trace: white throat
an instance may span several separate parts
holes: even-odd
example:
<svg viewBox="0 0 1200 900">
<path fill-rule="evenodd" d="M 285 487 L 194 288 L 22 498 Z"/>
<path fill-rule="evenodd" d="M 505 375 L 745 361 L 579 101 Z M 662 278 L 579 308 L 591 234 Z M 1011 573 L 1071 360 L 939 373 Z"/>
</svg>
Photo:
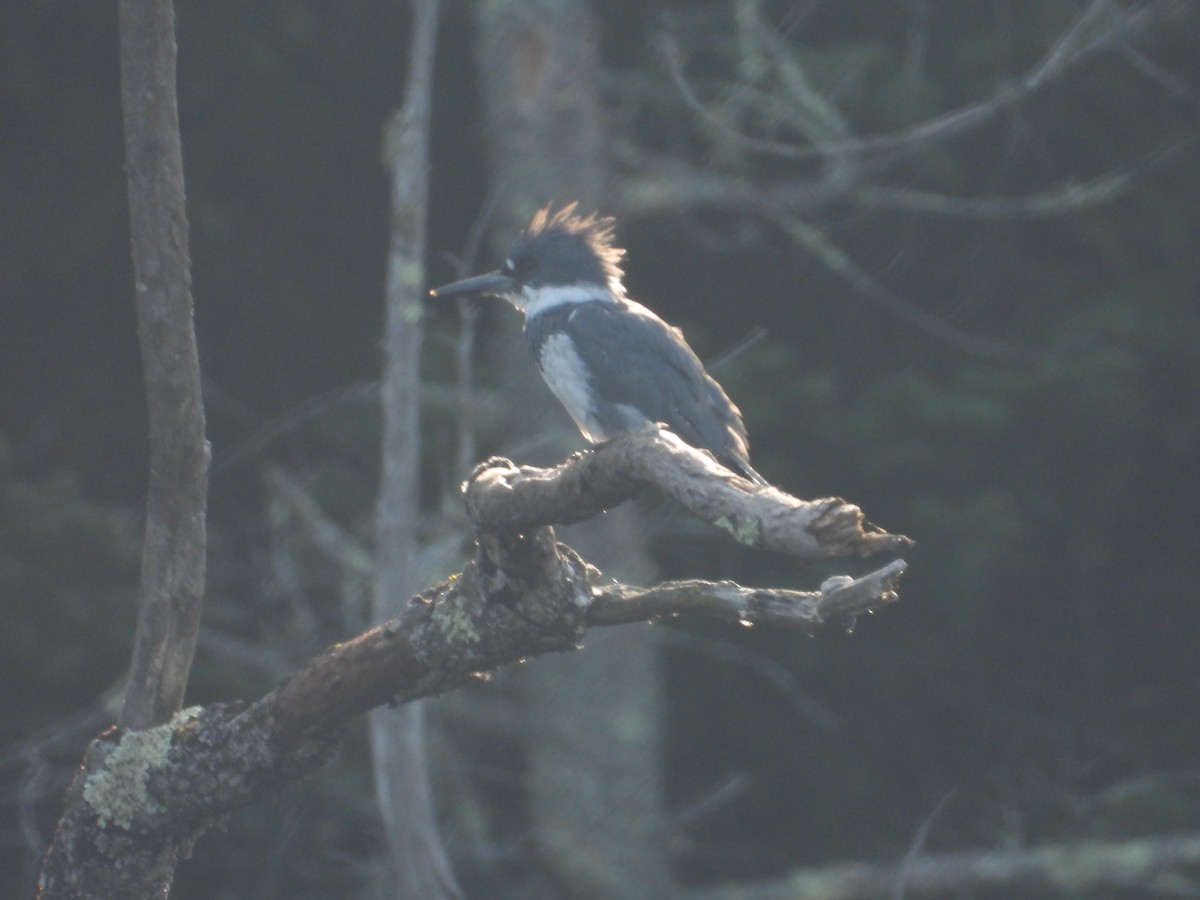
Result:
<svg viewBox="0 0 1200 900">
<path fill-rule="evenodd" d="M 540 287 L 524 287 L 517 306 L 524 311 L 527 319 L 552 308 L 567 304 L 577 304 L 595 301 L 606 301 L 611 302 L 615 299 L 609 290 L 599 285 L 555 285 Z"/>
</svg>

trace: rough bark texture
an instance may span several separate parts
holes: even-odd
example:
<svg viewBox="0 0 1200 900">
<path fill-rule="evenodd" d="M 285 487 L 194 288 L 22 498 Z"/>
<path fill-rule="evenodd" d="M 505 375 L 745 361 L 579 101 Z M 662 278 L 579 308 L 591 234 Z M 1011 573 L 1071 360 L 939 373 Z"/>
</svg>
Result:
<svg viewBox="0 0 1200 900">
<path fill-rule="evenodd" d="M 131 675 L 120 718 L 123 728 L 143 728 L 168 720 L 181 706 L 195 646 L 204 591 L 208 452 L 193 324 L 187 222 L 176 102 L 175 47 L 172 4 L 167 0 L 124 0 L 119 4 L 122 89 L 128 190 L 138 326 L 148 404 L 150 435 L 150 464 L 138 626 Z"/>
<path fill-rule="evenodd" d="M 376 529 L 376 585 L 372 616 L 376 623 L 393 615 L 396 602 L 421 588 L 417 548 L 420 465 L 420 379 L 428 175 L 429 125 L 438 0 L 416 0 L 412 4 L 412 25 L 404 103 L 385 128 L 383 158 L 391 180 L 391 222 L 386 291 L 385 368 L 382 384 L 382 470 Z M 428 898 L 460 896 L 438 832 L 425 747 L 425 715 L 421 704 L 415 702 L 396 709 L 380 708 L 370 713 L 369 726 L 375 789 L 388 849 L 387 883 L 382 894 Z"/>
<path fill-rule="evenodd" d="M 759 488 L 722 467 L 708 453 L 691 448 L 667 430 L 653 429 L 613 441 L 578 455 L 555 469 L 521 468 L 505 461 L 489 461 L 477 475 L 477 488 L 467 495 L 471 515 L 514 529 L 535 522 L 569 523 L 592 517 L 633 495 L 641 487 L 652 484 L 704 520 L 728 532 L 737 542 L 807 560 L 898 552 L 910 545 L 909 539 L 869 527 L 860 508 L 836 497 L 805 502 L 772 487 Z"/>
<path fill-rule="evenodd" d="M 674 583 L 644 590 L 609 585 L 597 590 L 600 573 L 560 542 L 525 499 L 518 529 L 492 494 L 523 496 L 490 473 L 517 471 L 506 459 L 480 465 L 467 487 L 467 507 L 478 537 L 477 554 L 463 572 L 409 600 L 394 618 L 349 641 L 331 647 L 254 705 L 228 704 L 182 711 L 167 723 L 141 731 L 112 729 L 94 742 L 71 789 L 63 822 L 43 869 L 39 895 L 45 900 L 162 897 L 175 866 L 205 829 L 233 810 L 273 795 L 329 758 L 348 720 L 379 705 L 409 701 L 448 691 L 503 665 L 548 652 L 574 650 L 590 625 L 617 624 L 685 612 L 790 625 L 807 634 L 893 601 L 900 561 L 851 584 L 831 579 L 818 594 L 747 590 L 728 584 Z M 614 441 L 641 446 L 600 455 L 603 468 L 645 453 L 659 462 L 642 464 L 661 481 L 671 480 L 659 470 L 678 465 L 677 452 L 643 434 Z M 565 487 L 574 468 L 598 463 L 579 456 L 558 469 Z M 559 508 L 559 501 L 542 493 L 545 512 Z M 540 486 L 553 481 L 524 469 Z M 605 485 L 615 480 L 611 472 L 596 471 Z M 701 451 L 685 450 L 703 464 Z"/>
<path fill-rule="evenodd" d="M 38 888 L 39 899 L 102 900 L 109 898 L 160 898 L 167 895 L 178 862 L 190 855 L 194 842 L 206 828 L 234 810 L 271 794 L 328 760 L 337 745 L 337 728 L 318 739 L 283 748 L 273 738 L 272 723 L 265 717 L 269 707 L 221 704 L 179 712 L 170 722 L 137 732 L 112 728 L 93 741 L 67 796 L 67 810 L 44 864 Z"/>
</svg>

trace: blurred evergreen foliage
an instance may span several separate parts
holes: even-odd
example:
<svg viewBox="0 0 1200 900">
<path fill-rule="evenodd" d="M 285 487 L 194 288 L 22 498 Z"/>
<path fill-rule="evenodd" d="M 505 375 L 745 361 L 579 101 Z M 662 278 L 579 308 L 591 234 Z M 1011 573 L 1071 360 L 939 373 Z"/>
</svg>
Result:
<svg viewBox="0 0 1200 900">
<path fill-rule="evenodd" d="M 759 470 L 803 496 L 845 495 L 882 525 L 918 539 L 900 604 L 845 635 L 800 642 L 784 634 L 683 623 L 668 659 L 674 687 L 668 768 L 672 801 L 685 807 L 735 777 L 741 787 L 688 831 L 681 870 L 694 880 L 764 875 L 808 862 L 898 855 L 944 794 L 956 791 L 929 838 L 931 850 L 1196 828 L 1200 615 L 1191 570 L 1200 542 L 1200 177 L 1195 147 L 1148 166 L 1197 134 L 1200 21 L 1191 9 L 1146 51 L 1177 83 L 1165 85 L 1117 53 L 1094 60 L 983 129 L 921 151 L 903 187 L 982 197 L 1036 193 L 1117 170 L 1137 179 L 1118 201 L 1057 218 L 984 220 L 942 217 L 837 202 L 810 219 L 890 290 L 966 331 L 1004 341 L 1011 353 L 988 360 L 946 345 L 864 298 L 769 226 L 725 208 L 623 222 L 631 293 L 683 327 L 702 357 L 718 359 L 757 326 L 767 333 L 715 369 L 746 415 Z M 367 543 L 377 448 L 374 406 L 388 198 L 378 150 L 381 125 L 401 96 L 404 5 L 376 0 L 347 3 L 178 3 L 182 121 L 198 326 L 214 453 L 210 623 L 246 653 L 202 644 L 196 671 L 197 700 L 256 695 L 304 656 L 353 628 L 344 571 L 266 483 L 272 466 L 287 471 L 355 542 Z M 107 6 L 17 2 L 0 9 L 0 389 L 0 735 L 6 746 L 97 700 L 126 666 L 134 619 L 145 422 L 129 286 L 114 12 Z M 1035 64 L 1078 13 L 1077 3 L 1011 2 L 760 4 L 858 134 L 882 133 L 988 95 Z M 202 861 L 182 870 L 178 897 L 360 896 L 377 846 L 365 752 L 357 733 L 336 765 L 275 805 L 245 812 L 198 848 Z M 725 3 L 595 3 L 610 80 L 605 87 L 620 138 L 755 180 L 790 173 L 792 163 L 719 151 L 664 76 L 656 37 L 665 21 L 695 49 L 702 86 L 715 90 L 740 78 Z M 485 196 L 468 8 L 447 3 L 435 101 L 431 281 L 456 275 L 443 254 L 457 252 Z M 807 568 L 736 549 L 651 503 L 663 573 L 810 587 L 840 566 Z M 453 486 L 454 315 L 437 312 L 430 316 L 425 464 L 431 507 Z M 485 348 L 490 327 L 508 311 L 488 308 L 481 319 L 479 455 L 515 452 Z M 8 759 L 0 833 L 0 893 L 11 895 L 27 870 L 14 816 L 21 772 Z M 803 695 L 835 715 L 827 722 L 803 713 Z"/>
<path fill-rule="evenodd" d="M 0 721 L 0 740 L 7 744 L 71 711 L 83 684 L 94 692 L 114 687 L 128 662 L 112 651 L 127 641 L 133 627 L 140 543 L 135 517 L 129 509 L 88 500 L 77 473 L 60 470 L 36 478 L 22 478 L 12 470 L 7 444 L 0 434 L 0 597 L 4 598 L 4 618 L 0 636 L 0 681 L 5 687 L 5 716 Z"/>
</svg>

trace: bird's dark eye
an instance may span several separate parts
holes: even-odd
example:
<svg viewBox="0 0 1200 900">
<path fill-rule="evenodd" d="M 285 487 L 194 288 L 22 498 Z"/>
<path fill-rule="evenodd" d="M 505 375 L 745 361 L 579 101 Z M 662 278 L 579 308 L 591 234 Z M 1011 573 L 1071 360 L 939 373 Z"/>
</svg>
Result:
<svg viewBox="0 0 1200 900">
<path fill-rule="evenodd" d="M 500 268 L 500 272 L 505 275 L 514 278 L 521 281 L 529 275 L 533 267 L 532 262 L 529 258 L 522 256 L 511 256 L 506 258 Z"/>
</svg>

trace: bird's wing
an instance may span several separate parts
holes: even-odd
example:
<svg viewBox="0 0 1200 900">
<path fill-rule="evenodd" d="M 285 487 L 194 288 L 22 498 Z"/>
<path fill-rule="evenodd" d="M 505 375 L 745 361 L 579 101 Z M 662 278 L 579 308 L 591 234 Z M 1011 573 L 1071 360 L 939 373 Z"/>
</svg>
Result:
<svg viewBox="0 0 1200 900">
<path fill-rule="evenodd" d="M 748 440 L 740 412 L 683 339 L 683 335 L 640 304 L 627 301 L 621 305 L 606 303 L 578 304 L 569 314 L 577 352 L 595 379 L 603 372 L 605 400 L 642 409 L 651 420 L 665 422 L 676 435 L 696 448 L 708 449 L 720 460 L 745 474 L 750 473 Z M 604 340 L 587 341 L 580 336 L 604 334 Z"/>
</svg>

